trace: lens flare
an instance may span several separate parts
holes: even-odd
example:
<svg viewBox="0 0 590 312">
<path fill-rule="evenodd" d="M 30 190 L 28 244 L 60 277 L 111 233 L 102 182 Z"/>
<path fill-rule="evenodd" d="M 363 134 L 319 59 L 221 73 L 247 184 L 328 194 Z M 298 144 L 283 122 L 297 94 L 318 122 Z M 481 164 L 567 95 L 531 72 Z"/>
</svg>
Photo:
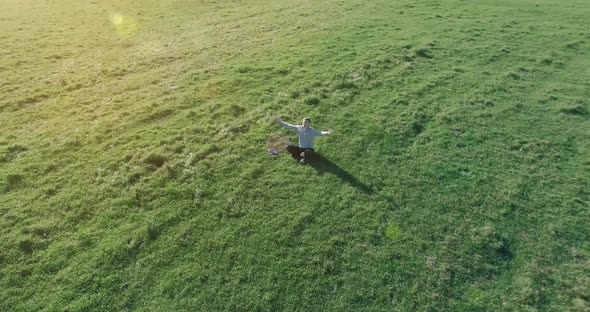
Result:
<svg viewBox="0 0 590 312">
<path fill-rule="evenodd" d="M 110 15 L 110 20 L 119 35 L 124 37 L 128 37 L 132 36 L 136 33 L 138 29 L 138 25 L 134 18 L 130 16 L 124 15 L 120 13 L 114 13 Z"/>
<path fill-rule="evenodd" d="M 111 22 L 116 26 L 121 25 L 123 21 L 123 18 L 122 14 L 118 13 L 114 13 L 116 14 L 112 14 L 110 20 L 111 18 Z"/>
</svg>

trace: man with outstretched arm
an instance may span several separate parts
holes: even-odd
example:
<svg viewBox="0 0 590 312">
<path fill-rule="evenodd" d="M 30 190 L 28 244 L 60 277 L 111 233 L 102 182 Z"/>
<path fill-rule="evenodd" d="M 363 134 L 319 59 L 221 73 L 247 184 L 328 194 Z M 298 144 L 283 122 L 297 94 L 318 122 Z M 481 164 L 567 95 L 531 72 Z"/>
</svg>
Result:
<svg viewBox="0 0 590 312">
<path fill-rule="evenodd" d="M 313 155 L 314 151 L 314 138 L 317 136 L 323 136 L 331 134 L 331 130 L 319 131 L 311 127 L 311 118 L 305 117 L 302 125 L 295 125 L 283 122 L 279 117 L 276 117 L 275 120 L 279 125 L 288 129 L 292 131 L 297 132 L 299 141 L 299 145 L 288 145 L 287 150 L 290 154 L 302 164 Z"/>
</svg>

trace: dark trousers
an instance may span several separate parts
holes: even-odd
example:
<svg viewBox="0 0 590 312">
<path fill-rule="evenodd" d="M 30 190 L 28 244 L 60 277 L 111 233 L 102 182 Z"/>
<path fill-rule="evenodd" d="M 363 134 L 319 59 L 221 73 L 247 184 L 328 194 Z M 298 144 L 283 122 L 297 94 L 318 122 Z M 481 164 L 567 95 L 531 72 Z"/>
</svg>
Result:
<svg viewBox="0 0 590 312">
<path fill-rule="evenodd" d="M 313 156 L 314 152 L 314 148 L 302 148 L 296 145 L 288 145 L 286 149 L 292 156 L 294 158 L 298 160 L 303 159 L 308 159 Z M 302 155 L 303 152 L 303 157 Z"/>
</svg>

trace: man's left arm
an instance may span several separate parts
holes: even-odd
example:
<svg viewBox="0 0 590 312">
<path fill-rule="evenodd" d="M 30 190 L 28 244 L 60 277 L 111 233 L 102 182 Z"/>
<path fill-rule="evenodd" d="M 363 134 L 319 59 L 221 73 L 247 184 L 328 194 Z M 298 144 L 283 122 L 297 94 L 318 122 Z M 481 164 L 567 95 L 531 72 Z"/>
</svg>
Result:
<svg viewBox="0 0 590 312">
<path fill-rule="evenodd" d="M 331 132 L 331 129 L 327 129 L 329 130 L 321 131 L 316 130 L 316 135 L 319 136 L 323 136 L 331 134 L 332 130 Z"/>
</svg>

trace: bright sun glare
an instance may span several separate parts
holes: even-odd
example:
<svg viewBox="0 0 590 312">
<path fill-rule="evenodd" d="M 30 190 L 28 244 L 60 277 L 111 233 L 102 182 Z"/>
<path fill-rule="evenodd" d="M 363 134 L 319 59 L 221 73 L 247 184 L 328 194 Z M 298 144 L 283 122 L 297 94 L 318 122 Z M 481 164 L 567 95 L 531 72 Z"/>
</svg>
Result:
<svg viewBox="0 0 590 312">
<path fill-rule="evenodd" d="M 120 13 L 113 13 L 110 17 L 110 21 L 115 27 L 118 34 L 122 36 L 127 37 L 131 36 L 136 33 L 138 29 L 138 25 L 134 18 L 124 15 Z"/>
</svg>

